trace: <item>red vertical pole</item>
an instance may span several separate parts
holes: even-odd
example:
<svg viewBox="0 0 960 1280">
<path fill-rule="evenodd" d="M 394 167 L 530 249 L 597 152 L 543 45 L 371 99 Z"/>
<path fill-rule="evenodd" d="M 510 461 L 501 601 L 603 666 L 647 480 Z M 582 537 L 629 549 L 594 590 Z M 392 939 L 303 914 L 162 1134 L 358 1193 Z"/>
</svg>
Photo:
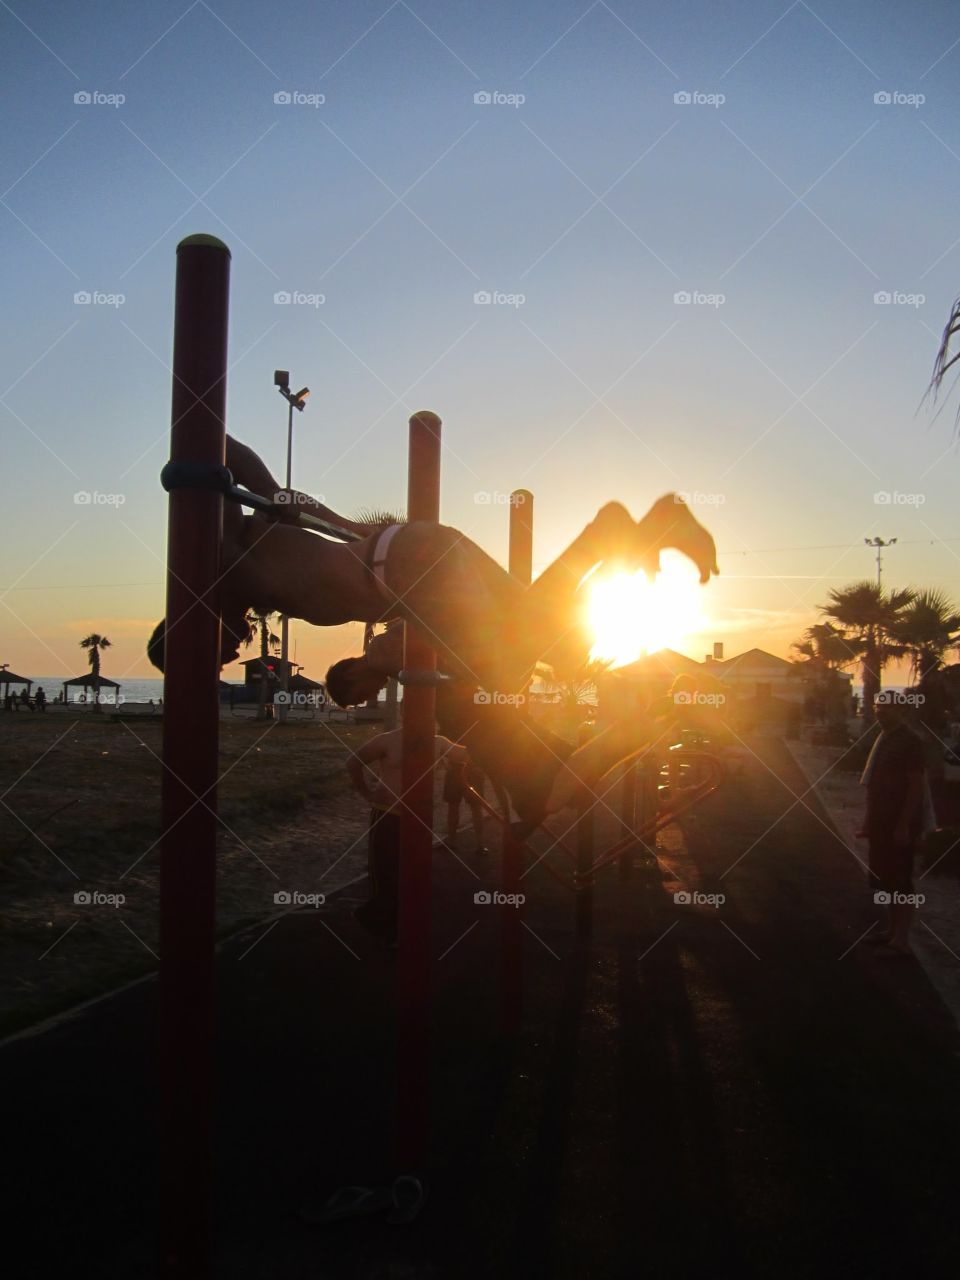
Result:
<svg viewBox="0 0 960 1280">
<path fill-rule="evenodd" d="M 212 1167 L 213 1097 L 216 786 L 218 776 L 220 623 L 217 585 L 222 527 L 222 499 L 213 489 L 175 489 L 169 495 L 161 818 L 160 920 L 161 1220 L 162 1275 L 202 1280 L 211 1274 L 210 1234 Z M 223 465 L 225 445 L 225 412 L 230 252 L 214 237 L 199 235 L 181 241 L 177 254 L 172 400 L 171 462 Z"/>
<path fill-rule="evenodd" d="M 595 848 L 595 800 L 591 792 L 579 805 L 576 827 L 576 870 L 582 876 L 590 871 L 594 860 Z M 579 884 L 576 899 L 576 928 L 578 937 L 584 939 L 591 935 L 593 920 L 594 890 L 592 882 Z M 583 746 L 591 739 L 592 729 L 584 724 L 580 729 L 578 745 Z"/>
<path fill-rule="evenodd" d="M 431 988 L 431 879 L 433 832 L 434 743 L 436 731 L 434 685 L 413 683 L 404 687 L 402 719 L 403 749 L 402 782 L 404 803 L 401 812 L 397 1040 L 396 1156 L 401 1167 L 413 1167 L 423 1161 L 429 1122 L 429 1051 Z M 407 519 L 411 521 L 439 521 L 441 420 L 430 411 L 420 411 L 409 420 Z M 436 652 L 420 632 L 407 624 L 404 641 L 404 669 L 411 672 L 428 673 L 436 670 Z"/>
<path fill-rule="evenodd" d="M 501 939 L 500 1010 L 501 1030 L 509 1036 L 518 1033 L 522 1017 L 523 993 L 522 907 L 504 909 L 501 922 Z M 510 496 L 509 542 L 508 559 L 509 572 L 527 587 L 532 580 L 533 494 L 524 488 L 512 492 Z M 522 849 L 507 825 L 503 833 L 501 852 L 502 887 L 505 894 L 517 894 L 521 892 Z"/>
</svg>

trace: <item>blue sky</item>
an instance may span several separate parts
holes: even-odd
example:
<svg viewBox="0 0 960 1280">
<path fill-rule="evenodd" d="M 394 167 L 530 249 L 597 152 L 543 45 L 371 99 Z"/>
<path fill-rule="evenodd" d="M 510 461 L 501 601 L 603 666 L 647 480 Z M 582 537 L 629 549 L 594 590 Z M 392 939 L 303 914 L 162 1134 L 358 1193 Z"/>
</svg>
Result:
<svg viewBox="0 0 960 1280">
<path fill-rule="evenodd" d="M 0 212 L 10 320 L 0 366 L 6 462 L 0 482 L 8 531 L 0 621 L 1 659 L 35 674 L 81 669 L 77 639 L 93 627 L 112 635 L 111 672 L 147 675 L 142 643 L 161 611 L 165 502 L 158 483 L 168 428 L 174 247 L 185 234 L 209 230 L 233 249 L 229 428 L 282 470 L 285 416 L 271 374 L 280 365 L 314 392 L 296 427 L 294 482 L 343 510 L 403 504 L 406 416 L 424 406 L 445 418 L 444 518 L 505 557 L 506 507 L 475 498 L 525 485 L 537 494 L 536 562 L 542 567 L 610 497 L 640 513 L 665 490 L 705 495 L 698 514 L 717 534 L 723 572 L 703 600 L 710 624 L 686 646 L 699 657 L 712 639 L 784 653 L 830 587 L 874 572 L 864 536 L 899 537 L 885 564 L 889 583 L 937 585 L 960 597 L 960 523 L 955 514 L 954 410 L 916 412 L 960 277 L 958 80 L 960 16 L 945 4 L 558 4 L 366 3 L 338 5 L 219 3 L 76 6 L 41 2 L 0 8 L 6 127 Z M 324 633 L 295 623 L 298 656 L 315 671 L 354 647 L 359 627 Z M 123 504 L 75 504 L 77 491 L 123 495 Z M 275 303 L 275 294 L 323 295 L 323 303 Z M 84 290 L 124 302 L 74 303 Z M 481 291 L 514 299 L 477 305 Z"/>
</svg>

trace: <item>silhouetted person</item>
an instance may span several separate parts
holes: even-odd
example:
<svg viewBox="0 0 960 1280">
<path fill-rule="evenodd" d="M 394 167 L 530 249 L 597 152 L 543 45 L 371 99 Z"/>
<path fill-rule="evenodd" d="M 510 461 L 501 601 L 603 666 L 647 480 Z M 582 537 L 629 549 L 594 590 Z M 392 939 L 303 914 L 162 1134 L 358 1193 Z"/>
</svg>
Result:
<svg viewBox="0 0 960 1280">
<path fill-rule="evenodd" d="M 41 712 L 45 712 L 47 701 L 46 695 L 42 686 L 38 686 L 34 696 L 34 703 L 37 710 Z"/>
<path fill-rule="evenodd" d="M 911 957 L 909 931 L 916 908 L 913 875 L 914 858 L 921 836 L 935 825 L 927 780 L 924 743 L 905 721 L 906 707 L 900 694 L 892 691 L 879 693 L 873 707 L 881 731 L 874 744 L 861 779 L 867 790 L 866 816 L 860 835 L 869 841 L 869 882 L 874 892 L 874 901 L 887 907 L 887 927 L 866 940 L 881 947 L 880 953 L 892 957 Z"/>
</svg>

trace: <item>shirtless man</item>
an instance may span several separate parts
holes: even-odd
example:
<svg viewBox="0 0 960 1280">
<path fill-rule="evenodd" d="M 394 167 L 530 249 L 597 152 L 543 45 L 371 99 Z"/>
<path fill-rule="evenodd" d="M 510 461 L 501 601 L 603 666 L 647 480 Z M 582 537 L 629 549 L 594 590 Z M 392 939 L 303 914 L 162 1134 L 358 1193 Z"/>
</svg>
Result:
<svg viewBox="0 0 960 1280">
<path fill-rule="evenodd" d="M 462 741 L 493 781 L 509 786 L 519 813 L 533 821 L 570 803 L 579 791 L 642 743 L 639 726 L 611 729 L 571 757 L 572 748 L 528 723 L 518 729 L 515 706 L 474 703 L 476 688 L 499 695 L 520 694 L 538 661 L 571 666 L 584 659 L 591 645 L 577 592 L 584 577 L 599 566 L 657 573 L 662 549 L 678 549 L 696 563 L 703 584 L 717 571 L 714 541 L 679 498 L 666 494 L 637 523 L 620 503 L 607 504 L 558 559 L 527 588 L 458 530 L 428 521 L 378 526 L 347 520 L 302 493 L 286 494 L 254 451 L 227 437 L 226 462 L 238 483 L 262 495 L 278 495 L 273 517 L 245 514 L 233 503 L 224 503 L 221 599 L 223 664 L 234 659 L 246 634 L 245 612 L 280 612 L 324 627 L 349 622 L 405 621 L 416 627 L 436 650 L 439 666 L 458 681 L 438 699 L 441 723 L 449 737 Z M 340 705 L 357 705 L 374 696 L 401 667 L 401 627 L 394 626 L 373 640 L 364 656 L 337 662 L 328 674 L 328 691 Z M 355 536 L 356 542 L 336 543 L 293 524 L 301 510 L 318 515 Z M 147 648 L 152 661 L 163 670 L 164 622 L 159 624 Z M 518 804 L 519 776 L 508 782 L 514 764 L 540 781 Z M 478 718 L 491 727 L 485 746 L 463 736 Z M 496 741 L 505 739 L 515 748 L 495 767 Z"/>
</svg>

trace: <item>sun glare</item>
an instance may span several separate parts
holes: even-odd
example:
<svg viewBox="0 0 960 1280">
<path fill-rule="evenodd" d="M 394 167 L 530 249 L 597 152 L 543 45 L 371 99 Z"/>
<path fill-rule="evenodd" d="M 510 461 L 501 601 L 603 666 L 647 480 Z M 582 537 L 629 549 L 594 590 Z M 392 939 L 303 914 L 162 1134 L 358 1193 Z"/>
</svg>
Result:
<svg viewBox="0 0 960 1280">
<path fill-rule="evenodd" d="M 666 648 L 680 648 L 689 635 L 705 630 L 705 621 L 701 606 L 701 590 L 695 572 L 682 562 L 672 562 L 665 557 L 662 571 L 652 583 L 641 570 L 634 574 L 621 573 L 600 577 L 589 587 L 589 618 L 594 637 L 590 658 L 609 661 L 616 667 L 623 666 L 645 655 Z"/>
</svg>

